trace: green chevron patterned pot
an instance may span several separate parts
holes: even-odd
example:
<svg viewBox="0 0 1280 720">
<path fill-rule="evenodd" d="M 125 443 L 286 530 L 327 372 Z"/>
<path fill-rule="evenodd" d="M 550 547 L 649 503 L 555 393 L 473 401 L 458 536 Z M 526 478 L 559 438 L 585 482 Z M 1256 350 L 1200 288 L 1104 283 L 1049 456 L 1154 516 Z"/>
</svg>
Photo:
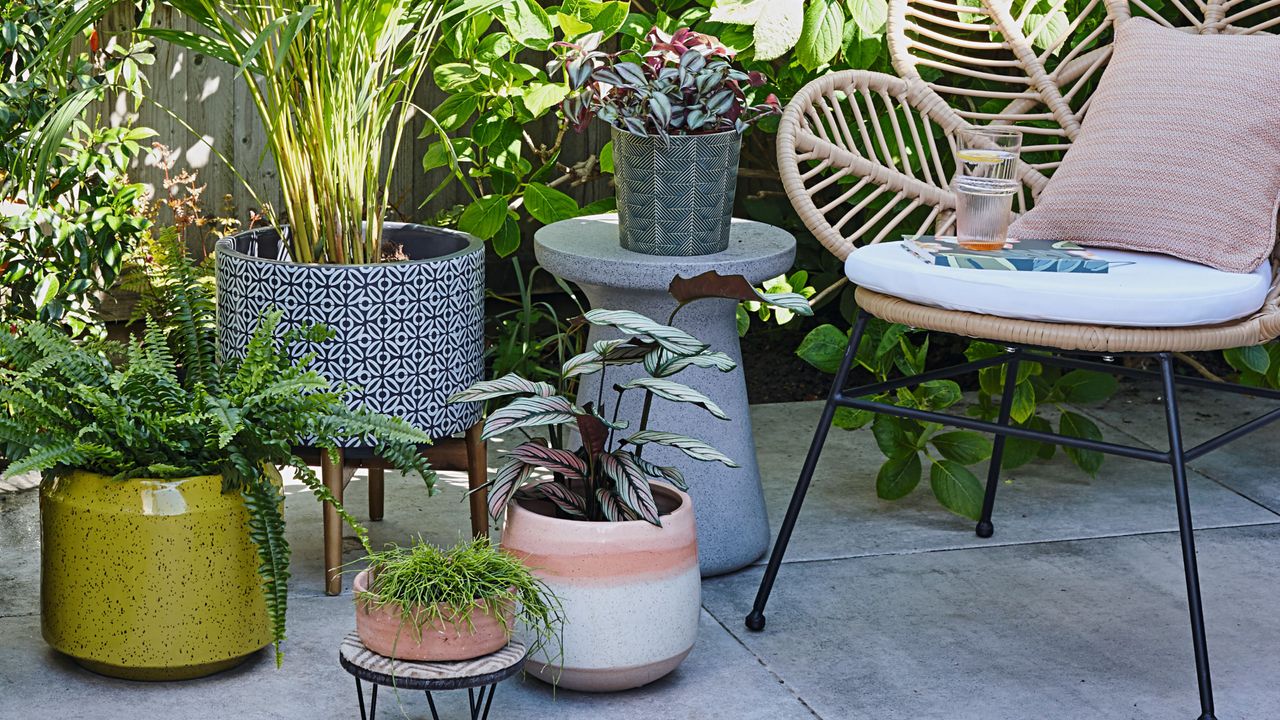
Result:
<svg viewBox="0 0 1280 720">
<path fill-rule="evenodd" d="M 707 255 L 724 251 L 728 246 L 742 135 L 735 131 L 701 135 L 675 135 L 667 137 L 637 135 L 614 127 L 612 133 L 621 245 L 624 249 L 652 255 L 685 256 Z"/>
</svg>

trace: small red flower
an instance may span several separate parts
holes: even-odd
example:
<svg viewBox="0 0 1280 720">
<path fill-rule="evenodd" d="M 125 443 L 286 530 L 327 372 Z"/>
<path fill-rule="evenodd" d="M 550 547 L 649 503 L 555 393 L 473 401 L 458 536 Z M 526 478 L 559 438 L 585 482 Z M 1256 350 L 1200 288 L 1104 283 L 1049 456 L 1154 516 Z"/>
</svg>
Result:
<svg viewBox="0 0 1280 720">
<path fill-rule="evenodd" d="M 100 49 L 100 40 L 98 32 L 95 28 L 91 33 L 89 39 L 89 46 L 92 52 L 97 53 Z"/>
</svg>

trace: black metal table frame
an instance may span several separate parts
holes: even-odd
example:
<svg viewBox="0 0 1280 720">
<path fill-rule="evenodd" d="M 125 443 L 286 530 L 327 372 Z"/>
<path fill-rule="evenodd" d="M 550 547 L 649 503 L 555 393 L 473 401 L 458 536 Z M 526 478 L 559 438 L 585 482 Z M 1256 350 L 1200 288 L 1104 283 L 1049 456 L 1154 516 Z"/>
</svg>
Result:
<svg viewBox="0 0 1280 720">
<path fill-rule="evenodd" d="M 355 678 L 361 720 L 376 720 L 378 686 L 383 685 L 399 690 L 424 690 L 433 720 L 440 720 L 432 692 L 467 689 L 470 720 L 487 720 L 498 683 L 516 674 L 525 665 L 523 660 L 497 672 L 476 676 L 436 680 L 396 677 L 368 670 L 349 661 L 340 653 L 339 658 L 341 666 Z M 367 715 L 362 680 L 369 681 L 372 687 Z"/>
<path fill-rule="evenodd" d="M 1246 396 L 1280 400 L 1280 391 L 1211 381 L 1199 378 L 1175 377 L 1172 352 L 1132 353 L 1087 353 L 1004 343 L 1008 351 L 1000 355 L 884 382 L 845 389 L 858 346 L 870 316 L 860 310 L 791 499 L 746 625 L 749 630 L 762 631 L 765 625 L 764 611 L 837 407 L 846 407 L 995 434 L 981 515 L 975 531 L 979 537 L 990 538 L 995 530 L 991 521 L 1005 440 L 1010 436 L 1171 465 L 1172 470 L 1201 711 L 1198 720 L 1215 720 L 1210 673 L 1185 464 L 1280 419 L 1279 407 L 1190 448 L 1183 448 L 1176 393 L 1176 385 L 1192 386 Z M 1065 368 L 1094 370 L 1132 377 L 1159 378 L 1162 384 L 1170 450 L 1162 451 L 1034 430 L 1009 424 L 1018 364 L 1022 359 Z M 903 407 L 865 399 L 869 396 L 938 379 L 946 379 L 1001 365 L 1007 366 L 997 422 Z M 1159 373 L 1078 357 L 1080 356 L 1149 356 L 1158 359 Z"/>
</svg>

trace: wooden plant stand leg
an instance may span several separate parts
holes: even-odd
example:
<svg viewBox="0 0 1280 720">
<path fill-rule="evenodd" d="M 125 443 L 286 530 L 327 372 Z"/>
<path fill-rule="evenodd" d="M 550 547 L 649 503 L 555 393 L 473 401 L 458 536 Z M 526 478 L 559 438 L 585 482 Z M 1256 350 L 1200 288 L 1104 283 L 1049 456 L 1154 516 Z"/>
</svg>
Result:
<svg viewBox="0 0 1280 720">
<path fill-rule="evenodd" d="M 342 581 L 339 568 L 342 564 L 342 521 L 333 505 L 325 503 L 323 510 L 323 527 L 325 579 L 326 594 L 331 595 L 340 595 L 342 588 Z M 328 452 L 321 451 L 321 472 L 323 484 L 338 501 L 342 502 L 344 487 L 344 455 L 339 451 L 338 463 L 333 462 Z"/>
<path fill-rule="evenodd" d="M 381 521 L 384 517 L 384 491 L 385 469 L 377 463 L 371 463 L 368 468 L 368 496 L 369 516 L 371 521 Z"/>
<path fill-rule="evenodd" d="M 489 537 L 489 520 L 487 504 L 487 489 L 480 489 L 488 480 L 486 442 L 481 439 L 483 426 L 482 422 L 466 430 L 465 438 L 469 489 L 473 492 L 470 496 L 470 510 L 472 534 L 476 537 Z"/>
</svg>

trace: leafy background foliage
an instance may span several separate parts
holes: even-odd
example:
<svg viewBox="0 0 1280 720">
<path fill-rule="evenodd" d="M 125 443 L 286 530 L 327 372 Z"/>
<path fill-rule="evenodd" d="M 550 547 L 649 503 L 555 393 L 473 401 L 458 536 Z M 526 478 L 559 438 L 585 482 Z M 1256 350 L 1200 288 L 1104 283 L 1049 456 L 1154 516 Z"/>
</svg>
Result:
<svg viewBox="0 0 1280 720">
<path fill-rule="evenodd" d="M 98 292 L 113 285 L 124 258 L 149 228 L 143 185 L 130 182 L 127 168 L 142 152 L 141 142 L 155 133 L 145 128 L 113 127 L 89 104 L 99 103 L 114 91 L 143 91 L 142 68 L 153 63 L 150 44 L 101 43 L 91 34 L 82 51 L 51 55 L 47 46 L 50 35 L 75 26 L 80 4 L 47 0 L 6 0 L 0 3 L 0 59 L 6 71 L 0 89 L 0 238 L 0 320 L 38 320 L 59 322 L 74 333 L 102 331 L 94 321 Z M 48 154 L 36 154 L 33 149 L 45 147 Z"/>
</svg>

